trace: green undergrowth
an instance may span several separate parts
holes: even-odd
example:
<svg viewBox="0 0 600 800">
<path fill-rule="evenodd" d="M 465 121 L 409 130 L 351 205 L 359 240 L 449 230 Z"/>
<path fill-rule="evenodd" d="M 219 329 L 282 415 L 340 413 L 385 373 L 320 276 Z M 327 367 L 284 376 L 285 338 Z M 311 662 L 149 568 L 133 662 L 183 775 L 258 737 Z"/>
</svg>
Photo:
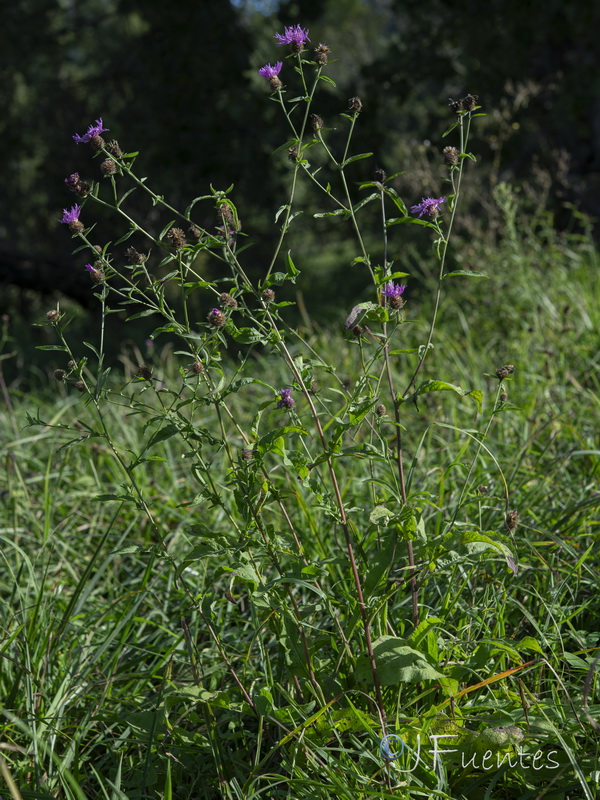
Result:
<svg viewBox="0 0 600 800">
<path fill-rule="evenodd" d="M 240 536 L 228 515 L 202 492 L 178 439 L 144 423 L 139 404 L 158 405 L 161 387 L 189 380 L 171 346 L 155 345 L 152 382 L 135 378 L 136 355 L 126 350 L 112 372 L 112 390 L 121 400 L 105 408 L 106 427 L 124 455 L 147 458 L 134 473 L 167 547 L 161 550 L 137 497 L 132 496 L 86 396 L 62 384 L 25 394 L 14 388 L 1 416 L 0 712 L 1 796 L 32 798 L 413 798 L 595 798 L 598 794 L 599 533 L 600 328 L 598 256 L 588 236 L 560 236 L 513 215 L 507 239 L 462 267 L 487 272 L 489 279 L 454 278 L 425 376 L 484 393 L 481 415 L 471 397 L 448 392 L 424 395 L 401 406 L 408 488 L 422 497 L 418 527 L 412 533 L 420 595 L 420 625 L 413 631 L 404 542 L 385 527 L 386 504 L 373 504 L 376 464 L 343 455 L 336 459 L 342 496 L 352 500 L 349 517 L 373 629 L 374 647 L 387 714 L 385 731 L 403 739 L 403 755 L 384 759 L 368 660 L 356 643 L 360 621 L 338 525 L 325 501 L 308 492 L 283 442 L 265 455 L 266 470 L 275 478 L 301 545 L 301 558 L 288 530 L 271 529 L 279 570 L 257 531 Z M 324 328 L 307 320 L 301 338 L 336 366 L 316 374 L 315 402 L 332 405 L 359 371 L 370 345 L 343 332 L 343 318 Z M 251 465 L 240 454 L 244 441 L 232 433 L 228 443 L 239 464 L 235 483 L 223 447 L 203 449 L 215 490 L 232 499 Z M 252 383 L 228 399 L 249 431 L 265 388 Z M 505 363 L 516 367 L 505 383 L 507 396 L 484 441 L 480 436 L 493 404 L 497 368 Z M 251 354 L 262 377 L 275 387 L 290 385 L 283 366 L 264 350 Z M 407 348 L 424 339 L 418 320 L 428 315 L 409 304 L 405 311 Z M 290 424 L 273 404 L 264 410 L 262 434 Z M 510 534 L 505 528 L 506 491 L 520 523 Z M 299 611 L 310 662 L 287 604 L 291 596 Z M 368 412 L 393 442 L 388 415 Z M 218 437 L 218 423 L 198 416 L 193 423 Z M 261 511 L 267 529 L 279 519 L 268 506 Z M 446 751 L 434 766 L 432 735 Z M 403 375 L 403 355 L 393 356 L 395 373 Z M 490 538 L 470 535 L 473 520 Z M 222 369 L 232 375 L 237 363 L 233 355 Z M 515 206 L 503 195 L 508 223 Z M 426 308 L 429 295 L 426 285 L 419 300 Z M 398 755 L 398 738 L 385 746 Z"/>
</svg>

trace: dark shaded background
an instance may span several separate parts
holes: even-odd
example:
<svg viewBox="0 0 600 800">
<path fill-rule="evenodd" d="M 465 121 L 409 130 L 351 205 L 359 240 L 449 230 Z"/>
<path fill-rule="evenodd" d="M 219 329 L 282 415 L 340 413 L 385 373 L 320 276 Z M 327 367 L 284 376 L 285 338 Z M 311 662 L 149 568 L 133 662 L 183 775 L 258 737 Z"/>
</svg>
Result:
<svg viewBox="0 0 600 800">
<path fill-rule="evenodd" d="M 351 177 L 357 182 L 371 179 L 375 164 L 390 172 L 405 171 L 395 184 L 407 203 L 441 191 L 441 134 L 451 121 L 448 100 L 474 92 L 488 115 L 478 128 L 473 146 L 480 162 L 470 179 L 464 235 L 502 235 L 490 220 L 494 187 L 508 179 L 521 187 L 524 212 L 552 211 L 557 226 L 572 225 L 571 204 L 596 217 L 600 212 L 600 86 L 597 34 L 600 24 L 600 3 L 455 0 L 299 0 L 292 2 L 181 0 L 170 5 L 161 0 L 27 0 L 2 6 L 1 17 L 4 44 L 0 56 L 0 127 L 5 163 L 0 205 L 0 313 L 30 319 L 57 299 L 69 297 L 85 309 L 95 306 L 82 254 L 71 256 L 73 242 L 58 221 L 62 210 L 77 199 L 64 188 L 64 178 L 76 170 L 87 180 L 99 180 L 99 161 L 91 161 L 88 147 L 74 144 L 71 137 L 101 116 L 125 151 L 141 150 L 136 167 L 176 207 L 184 207 L 194 196 L 235 184 L 233 194 L 246 232 L 257 235 L 248 268 L 259 273 L 269 255 L 276 232 L 272 215 L 284 200 L 290 167 L 285 154 L 271 155 L 289 136 L 257 68 L 286 54 L 274 46 L 273 33 L 295 22 L 309 28 L 313 45 L 326 41 L 337 61 L 328 68 L 339 89 L 323 92 L 316 108 L 334 129 L 350 95 L 361 95 L 364 105 L 354 147 L 375 152 L 373 161 L 358 162 Z M 325 221 L 312 224 L 298 223 L 291 241 L 301 248 L 305 281 L 320 304 L 326 305 L 334 285 L 337 301 L 350 302 L 360 293 L 363 275 L 347 271 L 354 251 L 348 226 Z M 100 213 L 94 234 L 100 243 L 118 238 L 124 231 Z M 137 209 L 156 233 L 168 220 L 141 199 Z M 200 208 L 197 221 L 209 227 L 218 223 L 209 204 Z M 418 261 L 418 245 L 408 240 L 405 252 Z M 343 126 L 328 133 L 334 146 Z"/>
</svg>

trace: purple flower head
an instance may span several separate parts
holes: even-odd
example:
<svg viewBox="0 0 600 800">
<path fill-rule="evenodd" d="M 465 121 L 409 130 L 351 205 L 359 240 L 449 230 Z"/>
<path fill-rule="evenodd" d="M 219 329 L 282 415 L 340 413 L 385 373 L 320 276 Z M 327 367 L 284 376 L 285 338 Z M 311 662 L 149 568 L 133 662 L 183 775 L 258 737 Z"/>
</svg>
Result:
<svg viewBox="0 0 600 800">
<path fill-rule="evenodd" d="M 77 191 L 81 181 L 79 173 L 74 173 L 68 178 L 64 181 L 68 188 L 74 191 Z"/>
<path fill-rule="evenodd" d="M 400 284 L 397 285 L 395 282 L 391 281 L 384 285 L 382 292 L 382 296 L 392 299 L 396 299 L 401 297 L 406 288 L 406 285 Z"/>
<path fill-rule="evenodd" d="M 103 122 L 102 118 L 100 118 L 94 122 L 96 123 L 89 126 L 87 132 L 82 136 L 76 134 L 72 137 L 76 143 L 87 143 L 96 136 L 100 136 L 100 134 L 110 130 L 103 127 Z"/>
<path fill-rule="evenodd" d="M 91 274 L 93 275 L 96 273 L 96 269 L 90 264 L 89 263 L 85 265 L 85 269 Z"/>
<path fill-rule="evenodd" d="M 390 282 L 386 283 L 381 293 L 383 297 L 387 298 L 391 308 L 396 309 L 400 309 L 404 304 L 404 299 L 403 301 L 402 296 L 407 286 L 402 284 L 397 284 L 393 281 Z"/>
<path fill-rule="evenodd" d="M 76 204 L 69 210 L 63 208 L 63 217 L 59 221 L 60 223 L 67 224 L 71 224 L 79 220 L 79 216 L 81 212 L 81 206 Z"/>
<path fill-rule="evenodd" d="M 295 400 L 291 396 L 291 388 L 286 388 L 279 390 L 280 399 L 277 404 L 277 408 L 282 408 L 291 409 L 295 404 Z"/>
<path fill-rule="evenodd" d="M 299 24 L 294 26 L 289 26 L 284 29 L 284 34 L 280 34 L 276 33 L 273 37 L 277 39 L 277 46 L 281 46 L 287 44 L 291 45 L 292 51 L 298 53 L 304 48 L 306 41 L 310 41 L 308 34 L 308 29 L 304 30 Z"/>
<path fill-rule="evenodd" d="M 419 218 L 420 218 L 426 215 L 432 218 L 436 217 L 439 213 L 439 206 L 446 201 L 444 197 L 442 197 L 437 199 L 429 197 L 431 198 L 423 198 L 421 202 L 411 207 L 410 211 L 414 214 L 418 214 Z"/>
<path fill-rule="evenodd" d="M 267 64 L 258 70 L 258 74 L 263 77 L 269 80 L 273 78 L 278 76 L 283 65 L 280 61 L 273 65 Z"/>
</svg>

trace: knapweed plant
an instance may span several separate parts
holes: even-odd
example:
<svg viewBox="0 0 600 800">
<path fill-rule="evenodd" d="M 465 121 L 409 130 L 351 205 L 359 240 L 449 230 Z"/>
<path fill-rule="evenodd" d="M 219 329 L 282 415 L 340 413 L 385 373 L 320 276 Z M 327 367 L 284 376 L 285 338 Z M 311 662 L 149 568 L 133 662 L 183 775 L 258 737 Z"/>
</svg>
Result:
<svg viewBox="0 0 600 800">
<path fill-rule="evenodd" d="M 304 780 L 312 796 L 385 796 L 398 779 L 378 741 L 399 731 L 413 753 L 417 734 L 460 725 L 463 686 L 481 665 L 470 664 L 445 616 L 471 589 L 466 566 L 480 558 L 495 559 L 500 570 L 517 572 L 511 541 L 517 522 L 506 482 L 488 441 L 490 429 L 505 407 L 514 366 L 490 364 L 490 375 L 475 375 L 471 387 L 456 386 L 451 367 L 436 355 L 436 326 L 446 293 L 482 273 L 452 269 L 452 235 L 461 200 L 461 186 L 476 158 L 468 151 L 472 123 L 480 115 L 474 94 L 451 103 L 446 142 L 440 142 L 440 184 L 403 201 L 395 187 L 395 177 L 374 166 L 371 153 L 353 153 L 353 136 L 364 112 L 360 97 L 349 98 L 333 129 L 318 113 L 319 90 L 328 84 L 329 47 L 310 40 L 308 31 L 296 24 L 275 37 L 282 60 L 260 67 L 266 98 L 280 106 L 282 125 L 281 145 L 274 155 L 289 166 L 289 192 L 273 217 L 277 235 L 273 256 L 256 271 L 251 231 L 241 225 L 233 188 L 211 189 L 179 211 L 137 171 L 138 152 L 126 152 L 109 135 L 112 121 L 99 117 L 73 145 L 90 147 L 90 175 L 73 174 L 64 181 L 78 201 L 62 214 L 102 311 L 96 344 L 73 343 L 60 308 L 47 313 L 59 342 L 48 348 L 65 354 L 54 375 L 82 398 L 76 441 L 91 440 L 109 450 L 122 476 L 96 500 L 132 509 L 152 532 L 139 552 L 149 562 L 141 592 L 155 569 L 169 570 L 181 600 L 169 623 L 180 633 L 154 706 L 161 708 L 147 746 L 160 755 L 167 776 L 202 765 L 203 797 L 301 796 L 298 781 Z M 316 217 L 338 217 L 355 243 L 355 258 L 347 267 L 363 276 L 363 292 L 324 338 L 290 323 L 290 290 L 302 272 L 302 254 L 286 246 L 291 226 L 305 224 L 308 215 L 297 216 L 299 183 Z M 144 362 L 129 380 L 107 363 L 106 350 L 114 313 L 157 321 L 151 339 L 175 342 L 171 370 Z M 175 534 L 144 473 L 159 481 L 166 448 L 178 454 L 188 517 Z M 437 276 L 431 302 L 403 266 L 402 232 L 416 224 L 435 252 Z M 127 407 L 143 438 L 138 446 L 111 427 L 110 403 Z M 130 211 L 131 193 L 146 193 L 165 224 L 160 232 Z M 439 766 L 423 758 L 410 777 L 425 793 L 439 785 Z M 100 244 L 93 229 L 96 209 L 112 216 L 117 236 Z M 434 464 L 422 459 L 430 438 L 441 442 Z M 412 312 L 417 307 L 432 309 L 428 320 Z M 212 260 L 212 280 L 201 267 Z"/>
</svg>

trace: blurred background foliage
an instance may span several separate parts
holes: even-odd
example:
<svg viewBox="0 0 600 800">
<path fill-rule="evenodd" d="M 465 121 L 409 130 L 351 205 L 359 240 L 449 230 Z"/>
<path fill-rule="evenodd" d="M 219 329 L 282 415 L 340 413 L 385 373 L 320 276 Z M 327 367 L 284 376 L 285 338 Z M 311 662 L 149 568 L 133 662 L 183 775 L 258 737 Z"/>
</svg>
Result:
<svg viewBox="0 0 600 800">
<path fill-rule="evenodd" d="M 594 217 L 600 213 L 600 93 L 600 66 L 596 38 L 600 23 L 600 4 L 505 0 L 429 0 L 231 0 L 181 0 L 169 7 L 161 0 L 24 0 L 1 5 L 4 44 L 0 57 L 0 129 L 6 159 L 0 205 L 0 312 L 17 341 L 13 366 L 33 358 L 25 346 L 43 341 L 44 328 L 31 337 L 29 326 L 57 301 L 72 311 L 83 331 L 92 324 L 95 306 L 83 252 L 72 256 L 73 241 L 57 223 L 62 211 L 77 199 L 65 189 L 64 178 L 78 170 L 87 181 L 100 179 L 99 162 L 91 160 L 89 148 L 73 144 L 72 137 L 101 115 L 124 151 L 141 151 L 135 168 L 176 207 L 183 208 L 196 196 L 235 184 L 231 195 L 254 245 L 246 254 L 246 269 L 258 278 L 270 255 L 277 232 L 273 214 L 286 199 L 291 167 L 285 151 L 272 154 L 290 136 L 257 68 L 287 55 L 273 43 L 273 33 L 297 22 L 310 29 L 312 44 L 328 43 L 335 61 L 326 69 L 339 87 L 322 89 L 318 105 L 334 145 L 344 136 L 347 98 L 359 94 L 364 104 L 352 152 L 373 151 L 374 159 L 357 162 L 350 176 L 356 183 L 372 179 L 375 166 L 400 175 L 393 184 L 408 204 L 443 192 L 442 134 L 452 120 L 448 101 L 475 92 L 487 116 L 478 121 L 472 143 L 479 164 L 469 170 L 456 255 L 462 266 L 477 268 L 482 238 L 489 247 L 506 236 L 506 217 L 497 201 L 499 188 L 508 182 L 529 219 L 552 216 L 554 227 L 567 231 L 579 223 L 578 209 Z M 310 313 L 320 320 L 331 315 L 334 302 L 340 316 L 364 295 L 369 283 L 360 268 L 349 266 L 356 253 L 350 224 L 333 219 L 314 220 L 308 214 L 295 222 L 289 245 L 304 274 L 298 288 Z M 405 271 L 425 280 L 432 256 L 416 225 L 393 228 L 390 257 Z M 132 215 L 143 215 L 147 227 L 156 234 L 169 220 L 138 193 L 129 202 Z M 113 228 L 113 218 L 94 212 L 94 236 L 100 244 L 118 239 L 125 231 Z M 297 198 L 311 212 L 329 210 L 307 185 Z M 211 229 L 219 223 L 211 203 L 198 207 L 197 222 Z M 379 243 L 373 239 L 370 252 L 377 260 Z M 144 241 L 129 240 L 129 244 L 145 249 Z"/>
</svg>

